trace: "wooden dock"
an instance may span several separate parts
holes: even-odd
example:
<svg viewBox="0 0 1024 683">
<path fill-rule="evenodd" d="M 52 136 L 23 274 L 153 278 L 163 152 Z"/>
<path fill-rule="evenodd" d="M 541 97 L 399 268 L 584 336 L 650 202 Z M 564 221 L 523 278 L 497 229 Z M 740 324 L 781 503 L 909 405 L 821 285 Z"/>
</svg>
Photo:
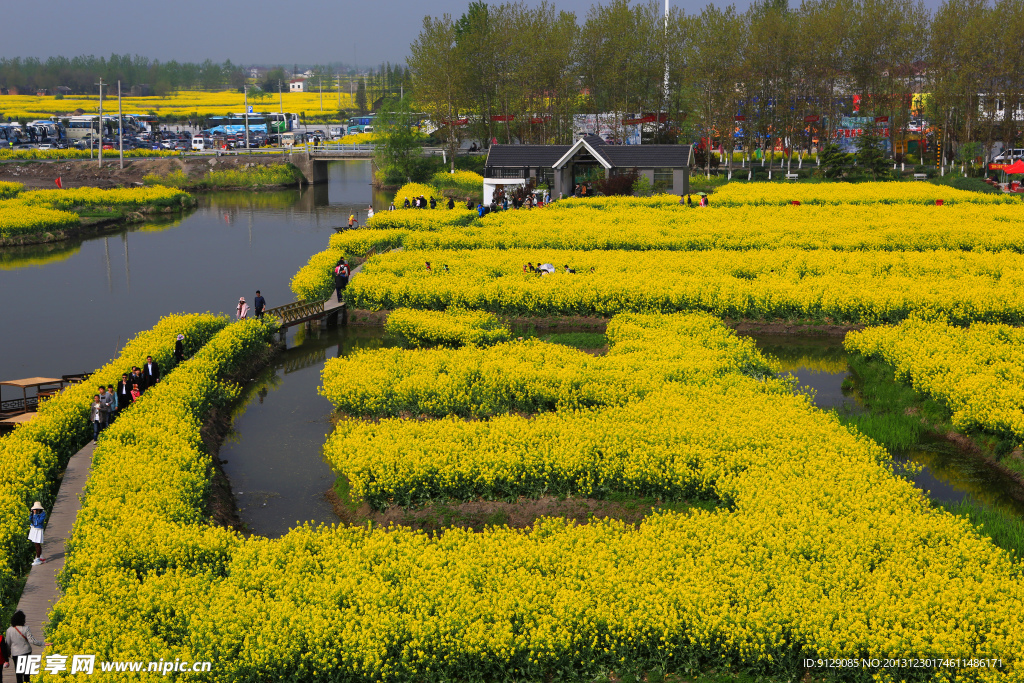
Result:
<svg viewBox="0 0 1024 683">
<path fill-rule="evenodd" d="M 61 595 L 56 578 L 64 566 L 66 542 L 70 539 L 77 514 L 81 506 L 81 499 L 90 471 L 95 444 L 91 441 L 72 457 L 66 468 L 56 500 L 46 523 L 43 551 L 43 557 L 47 559 L 43 564 L 31 567 L 28 579 L 17 607 L 25 612 L 28 625 L 37 639 L 45 640 L 45 626 L 50 611 Z M 14 683 L 15 675 L 13 666 L 3 670 L 2 681 Z M 33 654 L 45 654 L 46 648 L 33 647 Z M 90 653 L 58 653 L 66 655 Z"/>
</svg>

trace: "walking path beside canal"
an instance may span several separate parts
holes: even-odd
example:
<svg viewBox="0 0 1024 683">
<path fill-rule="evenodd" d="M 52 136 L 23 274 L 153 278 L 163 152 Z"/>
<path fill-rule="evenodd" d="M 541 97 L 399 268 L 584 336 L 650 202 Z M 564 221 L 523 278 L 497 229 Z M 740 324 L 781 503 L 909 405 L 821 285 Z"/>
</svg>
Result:
<svg viewBox="0 0 1024 683">
<path fill-rule="evenodd" d="M 61 593 L 57 583 L 57 576 L 64 566 L 66 542 L 70 539 L 90 470 L 95 444 L 91 441 L 73 456 L 67 465 L 56 500 L 47 521 L 43 551 L 44 563 L 31 567 L 26 584 L 17 607 L 25 613 L 28 625 L 38 639 L 43 639 L 50 610 L 60 597 Z M 14 666 L 3 670 L 2 683 L 15 682 Z M 39 650 L 33 649 L 33 654 L 45 653 L 45 648 Z M 60 653 L 65 654 L 91 654 L 87 653 Z"/>
</svg>

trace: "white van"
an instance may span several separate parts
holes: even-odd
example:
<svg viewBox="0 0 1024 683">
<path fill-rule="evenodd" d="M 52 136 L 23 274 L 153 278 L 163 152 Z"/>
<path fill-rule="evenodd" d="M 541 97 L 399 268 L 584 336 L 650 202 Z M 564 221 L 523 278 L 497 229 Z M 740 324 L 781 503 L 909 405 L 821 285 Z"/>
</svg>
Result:
<svg viewBox="0 0 1024 683">
<path fill-rule="evenodd" d="M 1024 158 L 1024 149 L 1020 148 L 1004 149 L 1000 154 L 994 157 L 993 162 L 996 163 L 1005 163 Z"/>
<path fill-rule="evenodd" d="M 328 127 L 328 131 L 327 132 L 330 139 L 336 139 L 344 136 L 345 132 L 344 126 L 338 125 L 333 125 Z"/>
<path fill-rule="evenodd" d="M 194 151 L 204 151 L 207 149 L 213 149 L 209 139 L 204 138 L 201 136 L 194 136 L 191 141 L 191 149 Z"/>
</svg>

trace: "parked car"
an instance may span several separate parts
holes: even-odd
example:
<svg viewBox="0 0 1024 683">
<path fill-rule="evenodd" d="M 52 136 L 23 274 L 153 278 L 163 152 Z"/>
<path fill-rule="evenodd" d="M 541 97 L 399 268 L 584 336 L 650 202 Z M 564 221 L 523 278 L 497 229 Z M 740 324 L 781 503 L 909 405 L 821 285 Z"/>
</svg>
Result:
<svg viewBox="0 0 1024 683">
<path fill-rule="evenodd" d="M 1024 149 L 1020 148 L 1004 149 L 1002 152 L 993 158 L 993 163 L 1005 163 L 1015 161 L 1015 160 L 1024 158 Z"/>
</svg>

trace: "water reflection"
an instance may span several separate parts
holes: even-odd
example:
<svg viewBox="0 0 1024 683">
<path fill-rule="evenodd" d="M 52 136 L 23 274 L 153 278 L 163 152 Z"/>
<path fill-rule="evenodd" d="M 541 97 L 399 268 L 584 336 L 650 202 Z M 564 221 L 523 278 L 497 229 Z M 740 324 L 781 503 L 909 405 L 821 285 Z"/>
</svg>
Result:
<svg viewBox="0 0 1024 683">
<path fill-rule="evenodd" d="M 250 531 L 269 537 L 280 537 L 299 522 L 331 523 L 339 521 L 325 495 L 334 485 L 335 475 L 321 455 L 326 436 L 333 430 L 331 404 L 317 393 L 322 368 L 327 359 L 345 355 L 358 348 L 379 348 L 383 343 L 383 329 L 350 327 L 324 331 L 307 331 L 300 327 L 292 333 L 286 350 L 253 382 L 247 385 L 236 410 L 232 432 L 222 448 L 220 456 L 226 462 L 224 469 L 231 482 L 242 520 Z"/>
<path fill-rule="evenodd" d="M 98 236 L 52 244 L 0 249 L 0 292 L 4 292 L 3 315 L 12 332 L 0 338 L 0 378 L 54 376 L 91 370 L 114 358 L 124 343 L 168 313 L 187 311 L 231 312 L 240 295 L 250 299 L 260 288 L 271 307 L 295 300 L 288 283 L 313 253 L 324 250 L 335 226 L 343 225 L 352 211 L 364 210 L 371 200 L 369 161 L 331 162 L 327 185 L 280 191 L 200 194 L 198 208 L 184 216 L 132 225 Z"/>
</svg>

